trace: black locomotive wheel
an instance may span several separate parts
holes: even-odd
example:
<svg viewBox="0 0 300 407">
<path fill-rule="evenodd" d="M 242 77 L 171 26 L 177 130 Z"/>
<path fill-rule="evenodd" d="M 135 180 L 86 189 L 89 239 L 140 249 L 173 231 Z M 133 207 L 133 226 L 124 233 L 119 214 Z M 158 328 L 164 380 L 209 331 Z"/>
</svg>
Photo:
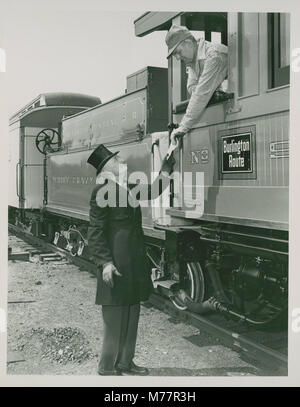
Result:
<svg viewBox="0 0 300 407">
<path fill-rule="evenodd" d="M 204 300 L 205 294 L 205 280 L 203 271 L 200 262 L 187 262 L 186 265 L 186 269 L 183 280 L 180 285 L 180 288 L 184 290 L 195 303 L 200 303 Z M 176 294 L 171 299 L 171 300 L 175 307 L 180 310 L 184 310 L 188 308 L 187 307 Z"/>
</svg>

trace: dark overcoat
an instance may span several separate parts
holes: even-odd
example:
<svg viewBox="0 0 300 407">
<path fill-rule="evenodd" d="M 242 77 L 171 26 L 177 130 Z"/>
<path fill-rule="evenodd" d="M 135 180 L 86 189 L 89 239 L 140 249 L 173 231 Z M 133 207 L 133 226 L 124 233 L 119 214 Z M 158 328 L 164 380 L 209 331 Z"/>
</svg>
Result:
<svg viewBox="0 0 300 407">
<path fill-rule="evenodd" d="M 116 192 L 116 202 L 110 203 L 105 207 L 100 207 L 98 201 L 103 185 L 96 185 L 93 190 L 90 201 L 90 225 L 88 231 L 88 243 L 89 249 L 94 261 L 98 267 L 96 301 L 96 304 L 103 305 L 124 305 L 135 304 L 141 301 L 147 300 L 153 288 L 151 278 L 151 273 L 150 264 L 146 254 L 145 242 L 142 227 L 141 209 L 139 205 L 135 208 L 129 205 L 122 207 L 120 206 L 119 195 L 121 188 L 119 184 L 115 184 Z M 122 275 L 121 277 L 113 275 L 114 287 L 111 288 L 103 282 L 102 275 L 103 265 L 111 261 Z M 128 200 L 128 189 L 125 193 Z"/>
</svg>

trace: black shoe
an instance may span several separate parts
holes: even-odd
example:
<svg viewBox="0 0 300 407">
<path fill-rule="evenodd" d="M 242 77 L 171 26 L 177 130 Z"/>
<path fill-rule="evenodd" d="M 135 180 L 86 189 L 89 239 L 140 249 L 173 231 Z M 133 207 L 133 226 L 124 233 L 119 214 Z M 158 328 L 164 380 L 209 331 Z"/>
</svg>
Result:
<svg viewBox="0 0 300 407">
<path fill-rule="evenodd" d="M 129 368 L 125 368 L 119 367 L 118 370 L 121 374 L 122 375 L 140 375 L 144 376 L 149 375 L 149 370 L 145 367 L 138 366 L 133 363 L 135 362 L 131 362 L 131 364 Z"/>
<path fill-rule="evenodd" d="M 111 371 L 107 371 L 105 372 L 98 370 L 98 375 L 107 376 L 112 376 L 116 375 L 118 376 L 122 375 L 121 371 L 117 370 Z"/>
</svg>

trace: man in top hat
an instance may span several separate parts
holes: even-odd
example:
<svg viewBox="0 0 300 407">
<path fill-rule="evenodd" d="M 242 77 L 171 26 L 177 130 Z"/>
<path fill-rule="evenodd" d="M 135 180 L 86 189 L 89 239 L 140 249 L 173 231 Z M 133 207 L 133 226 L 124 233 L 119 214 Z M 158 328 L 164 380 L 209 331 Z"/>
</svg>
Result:
<svg viewBox="0 0 300 407">
<path fill-rule="evenodd" d="M 126 172 L 127 167 L 125 162 L 118 156 L 118 152 L 112 153 L 104 145 L 100 145 L 93 152 L 87 160 L 97 171 L 96 185 L 92 191 L 90 203 L 90 224 L 88 232 L 88 247 L 95 263 L 98 267 L 96 300 L 96 304 L 102 305 L 102 312 L 104 324 L 104 333 L 102 351 L 98 369 L 99 375 L 148 375 L 148 368 L 137 366 L 133 361 L 135 350 L 140 309 L 140 302 L 148 299 L 152 289 L 151 272 L 146 253 L 142 225 L 141 210 L 138 202 L 131 206 L 130 202 L 132 197 L 127 187 L 126 177 L 121 176 Z M 167 176 L 159 176 L 153 184 L 168 180 Z M 147 199 L 155 199 L 149 195 L 148 186 L 147 185 Z M 124 205 L 124 196 L 126 201 Z"/>
<path fill-rule="evenodd" d="M 179 127 L 172 132 L 171 137 L 171 142 L 175 145 L 177 138 L 186 134 L 200 118 L 214 92 L 222 83 L 226 77 L 228 72 L 227 53 L 227 49 L 226 45 L 205 41 L 202 39 L 196 40 L 190 31 L 184 26 L 172 25 L 166 36 L 166 43 L 168 47 L 168 54 L 167 59 L 173 56 L 185 63 L 188 69 L 188 73 L 187 90 L 191 96 L 189 102 L 186 112 L 181 121 Z"/>
</svg>

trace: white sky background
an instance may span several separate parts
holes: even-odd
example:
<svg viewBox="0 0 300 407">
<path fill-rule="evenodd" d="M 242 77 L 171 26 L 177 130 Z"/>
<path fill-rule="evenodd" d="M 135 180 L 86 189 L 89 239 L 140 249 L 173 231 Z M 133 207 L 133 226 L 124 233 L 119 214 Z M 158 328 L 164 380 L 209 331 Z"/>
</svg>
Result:
<svg viewBox="0 0 300 407">
<path fill-rule="evenodd" d="M 167 48 L 164 42 L 166 31 L 155 32 L 143 37 L 136 37 L 134 33 L 134 20 L 141 15 L 143 11 L 104 11 L 86 8 L 82 8 L 51 6 L 50 2 L 44 8 L 44 13 L 41 13 L 40 8 L 11 7 L 5 22 L 6 81 L 9 91 L 7 110 L 10 116 L 40 93 L 47 92 L 76 92 L 99 96 L 103 102 L 111 99 L 124 93 L 126 86 L 126 76 L 148 65 L 155 66 L 167 67 Z"/>
</svg>

